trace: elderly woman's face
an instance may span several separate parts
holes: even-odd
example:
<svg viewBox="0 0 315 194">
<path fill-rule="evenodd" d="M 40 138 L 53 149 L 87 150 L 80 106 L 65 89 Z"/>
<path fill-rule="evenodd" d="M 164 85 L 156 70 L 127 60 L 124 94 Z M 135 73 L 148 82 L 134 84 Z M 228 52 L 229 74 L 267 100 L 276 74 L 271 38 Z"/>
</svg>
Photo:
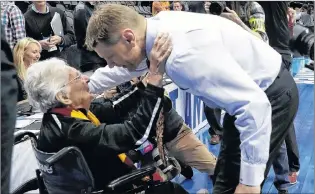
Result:
<svg viewBox="0 0 315 194">
<path fill-rule="evenodd" d="M 25 50 L 23 58 L 24 64 L 25 64 L 27 68 L 28 67 L 39 60 L 41 55 L 40 54 L 40 49 L 39 45 L 38 45 L 35 43 L 30 43 L 25 49 Z"/>
<path fill-rule="evenodd" d="M 68 97 L 71 102 L 71 106 L 76 109 L 81 108 L 89 109 L 93 96 L 89 91 L 88 83 L 89 79 L 88 77 L 80 73 L 80 72 L 73 68 L 69 71 L 69 80 L 67 84 L 65 84 L 69 87 Z"/>
</svg>

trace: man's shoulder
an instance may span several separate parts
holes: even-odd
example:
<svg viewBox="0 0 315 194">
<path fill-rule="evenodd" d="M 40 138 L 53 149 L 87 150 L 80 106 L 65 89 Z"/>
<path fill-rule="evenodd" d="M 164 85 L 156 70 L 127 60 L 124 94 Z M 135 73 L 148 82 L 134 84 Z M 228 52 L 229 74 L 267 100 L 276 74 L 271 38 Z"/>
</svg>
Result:
<svg viewBox="0 0 315 194">
<path fill-rule="evenodd" d="M 30 9 L 27 10 L 24 14 L 24 16 L 25 18 L 34 17 L 35 12 L 34 11 L 34 10 L 30 8 Z"/>
<path fill-rule="evenodd" d="M 53 14 L 57 12 L 58 13 L 59 13 L 61 17 L 64 15 L 65 15 L 65 11 L 64 11 L 59 8 L 55 7 L 49 7 L 49 11 Z"/>
</svg>

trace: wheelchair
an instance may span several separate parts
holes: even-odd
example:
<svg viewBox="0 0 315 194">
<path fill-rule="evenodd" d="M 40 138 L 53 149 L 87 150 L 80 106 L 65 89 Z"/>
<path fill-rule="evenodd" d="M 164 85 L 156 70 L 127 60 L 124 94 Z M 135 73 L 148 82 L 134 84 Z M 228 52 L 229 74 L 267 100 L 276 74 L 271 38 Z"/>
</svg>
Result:
<svg viewBox="0 0 315 194">
<path fill-rule="evenodd" d="M 107 185 L 105 190 L 94 190 L 94 178 L 86 162 L 82 153 L 78 148 L 73 146 L 64 148 L 56 153 L 46 153 L 37 149 L 37 136 L 28 132 L 26 134 L 26 138 L 30 138 L 33 150 L 38 163 L 38 169 L 35 170 L 38 188 L 40 194 L 52 194 L 56 193 L 61 194 L 100 194 L 104 193 L 109 194 L 128 193 L 132 194 L 141 193 L 159 193 L 163 191 L 163 188 L 168 188 L 168 193 L 187 193 L 181 186 L 171 183 L 170 181 L 164 182 L 153 181 L 153 175 L 156 171 L 156 167 L 152 166 L 148 166 L 134 171 L 112 181 Z M 151 177 L 145 181 L 142 180 L 146 177 Z"/>
</svg>

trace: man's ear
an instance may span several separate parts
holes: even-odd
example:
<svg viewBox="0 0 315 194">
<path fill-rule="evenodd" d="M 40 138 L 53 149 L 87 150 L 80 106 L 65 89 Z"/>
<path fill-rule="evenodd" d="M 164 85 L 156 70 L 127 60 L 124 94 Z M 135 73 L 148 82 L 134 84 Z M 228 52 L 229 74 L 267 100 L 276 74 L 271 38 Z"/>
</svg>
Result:
<svg viewBox="0 0 315 194">
<path fill-rule="evenodd" d="M 126 43 L 130 44 L 131 46 L 135 46 L 136 41 L 136 37 L 134 33 L 131 29 L 125 29 L 122 34 L 123 39 L 127 42 Z"/>
<path fill-rule="evenodd" d="M 65 93 L 61 92 L 58 92 L 56 96 L 56 99 L 60 102 L 65 105 L 71 105 L 72 103 L 72 102 Z"/>
</svg>

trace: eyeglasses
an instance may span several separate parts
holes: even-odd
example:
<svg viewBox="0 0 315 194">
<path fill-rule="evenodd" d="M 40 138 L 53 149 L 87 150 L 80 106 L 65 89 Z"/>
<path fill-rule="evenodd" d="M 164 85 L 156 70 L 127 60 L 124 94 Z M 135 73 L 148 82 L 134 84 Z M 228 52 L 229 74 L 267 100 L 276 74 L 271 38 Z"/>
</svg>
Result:
<svg viewBox="0 0 315 194">
<path fill-rule="evenodd" d="M 82 78 L 82 74 L 80 73 L 78 73 L 78 76 L 77 76 L 73 79 L 68 82 L 69 83 L 64 84 L 61 88 L 63 88 L 75 81 L 81 79 Z"/>
</svg>

